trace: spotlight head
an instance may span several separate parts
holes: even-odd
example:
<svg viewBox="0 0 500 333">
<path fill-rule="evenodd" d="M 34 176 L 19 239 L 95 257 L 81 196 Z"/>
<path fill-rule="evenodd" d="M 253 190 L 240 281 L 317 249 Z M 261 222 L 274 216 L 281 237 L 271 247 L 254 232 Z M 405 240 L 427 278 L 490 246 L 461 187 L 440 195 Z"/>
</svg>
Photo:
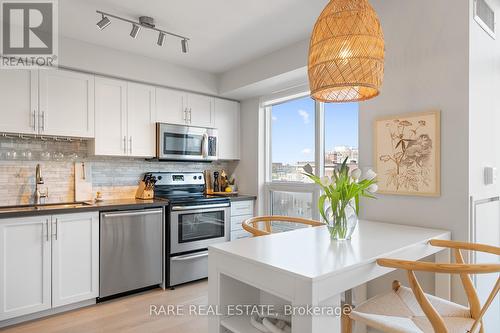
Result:
<svg viewBox="0 0 500 333">
<path fill-rule="evenodd" d="M 165 33 L 161 32 L 160 31 L 158 38 L 157 44 L 158 46 L 162 46 L 164 44 L 165 38 L 166 37 Z"/>
<path fill-rule="evenodd" d="M 188 51 L 188 40 L 186 39 L 182 39 L 181 42 L 181 48 L 183 53 L 188 53 L 189 49 Z"/>
<path fill-rule="evenodd" d="M 137 36 L 140 30 L 140 26 L 136 24 L 133 24 L 132 29 L 130 33 L 130 36 L 135 39 Z"/>
<path fill-rule="evenodd" d="M 102 19 L 97 23 L 97 27 L 101 30 L 105 29 L 111 22 L 109 18 L 103 15 L 102 14 Z"/>
</svg>

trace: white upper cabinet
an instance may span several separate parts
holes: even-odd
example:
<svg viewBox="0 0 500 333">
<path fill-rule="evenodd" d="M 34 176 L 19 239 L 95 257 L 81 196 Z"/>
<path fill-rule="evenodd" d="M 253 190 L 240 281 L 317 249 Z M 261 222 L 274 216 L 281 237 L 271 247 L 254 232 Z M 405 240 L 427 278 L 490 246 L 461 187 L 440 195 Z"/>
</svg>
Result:
<svg viewBox="0 0 500 333">
<path fill-rule="evenodd" d="M 69 214 L 52 216 L 52 306 L 56 307 L 78 302 L 98 297 L 99 290 L 98 286 L 99 282 L 99 220 L 97 212 L 89 213 Z"/>
<path fill-rule="evenodd" d="M 94 153 L 98 155 L 123 156 L 128 155 L 127 145 L 128 141 L 126 130 L 127 130 L 127 112 L 126 108 L 127 98 L 127 84 L 125 81 L 96 77 L 95 80 L 95 138 Z"/>
<path fill-rule="evenodd" d="M 40 78 L 39 91 L 39 99 L 40 103 L 39 112 L 39 133 L 47 135 L 81 137 L 94 137 L 94 76 L 65 70 L 41 70 L 39 73 Z"/>
<path fill-rule="evenodd" d="M 19 70 L 3 70 L 0 76 L 0 100 L 2 104 L 0 108 L 0 132 L 18 133 L 25 134 L 37 134 L 38 110 L 38 71 L 34 70 Z"/>
<path fill-rule="evenodd" d="M 185 94 L 179 91 L 163 88 L 155 88 L 156 98 L 156 122 L 175 124 L 186 124 L 187 116 L 186 110 L 184 104 Z"/>
<path fill-rule="evenodd" d="M 236 160 L 240 159 L 240 103 L 221 99 L 215 99 L 215 127 L 218 131 L 218 141 L 217 145 L 218 153 L 218 158 L 224 160 Z"/>
<path fill-rule="evenodd" d="M 8 219 L 0 219 L 0 321 L 11 318 L 49 309 L 51 308 L 51 261 L 50 216 L 29 217 Z"/>
<path fill-rule="evenodd" d="M 204 127 L 214 127 L 214 98 L 207 96 L 189 93 L 163 88 L 156 88 L 156 121 L 158 122 L 183 125 L 188 125 Z"/>
<path fill-rule="evenodd" d="M 0 77 L 0 99 L 2 103 L 0 110 L 0 132 L 52 136 L 95 138 L 95 155 L 123 156 L 150 157 L 155 156 L 155 126 L 156 122 L 211 128 L 215 128 L 215 97 L 140 84 L 67 70 L 46 69 L 44 70 L 14 70 L 4 71 Z"/>
<path fill-rule="evenodd" d="M 214 98 L 207 96 L 188 93 L 185 98 L 186 102 L 185 107 L 187 111 L 187 120 L 188 124 L 193 126 L 208 127 L 214 127 Z"/>
<path fill-rule="evenodd" d="M 155 88 L 151 86 L 129 83 L 128 86 L 127 98 L 128 140 L 128 154 L 132 156 L 141 157 L 154 157 L 156 144 L 155 139 L 155 107 L 156 103 L 155 96 Z"/>
<path fill-rule="evenodd" d="M 121 156 L 154 157 L 156 144 L 155 139 L 155 116 L 156 110 L 155 87 L 99 77 L 96 78 L 95 93 L 96 121 L 95 142 L 94 151 L 95 155 Z"/>
<path fill-rule="evenodd" d="M 2 103 L 0 110 L 0 132 L 78 137 L 94 137 L 94 76 L 70 71 L 51 69 L 45 70 L 5 70 L 0 77 L 0 99 Z"/>
</svg>

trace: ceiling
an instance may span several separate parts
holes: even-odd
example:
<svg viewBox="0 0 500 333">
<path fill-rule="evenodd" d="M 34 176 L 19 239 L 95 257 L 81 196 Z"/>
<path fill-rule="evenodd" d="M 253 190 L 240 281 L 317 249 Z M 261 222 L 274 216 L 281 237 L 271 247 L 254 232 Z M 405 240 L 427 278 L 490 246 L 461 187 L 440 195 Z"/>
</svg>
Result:
<svg viewBox="0 0 500 333">
<path fill-rule="evenodd" d="M 60 26 L 60 34 L 67 37 L 132 53 L 138 54 L 213 73 L 221 73 L 270 53 L 298 41 L 308 38 L 316 19 L 329 0 L 142 0 L 59 0 Z M 112 24 L 102 31 L 95 26 L 100 17 L 95 11 L 97 9 L 131 19 L 144 15 L 154 17 L 157 27 L 191 38 L 188 54 L 181 54 L 180 40 L 168 36 L 163 47 L 156 45 L 158 34 L 152 31 L 143 29 L 135 40 L 129 36 L 131 28 L 130 24 L 112 19 Z"/>
</svg>

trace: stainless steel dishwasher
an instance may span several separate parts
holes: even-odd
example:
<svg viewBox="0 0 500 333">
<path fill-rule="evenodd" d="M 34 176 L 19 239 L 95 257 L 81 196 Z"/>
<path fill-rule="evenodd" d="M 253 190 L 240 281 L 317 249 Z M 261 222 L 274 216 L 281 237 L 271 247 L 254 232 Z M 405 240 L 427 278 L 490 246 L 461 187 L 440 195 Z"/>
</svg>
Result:
<svg viewBox="0 0 500 333">
<path fill-rule="evenodd" d="M 101 212 L 100 217 L 100 280 L 99 295 L 100 299 L 144 288 L 163 284 L 163 229 L 163 208 L 158 209 L 150 209 L 108 212 Z"/>
</svg>

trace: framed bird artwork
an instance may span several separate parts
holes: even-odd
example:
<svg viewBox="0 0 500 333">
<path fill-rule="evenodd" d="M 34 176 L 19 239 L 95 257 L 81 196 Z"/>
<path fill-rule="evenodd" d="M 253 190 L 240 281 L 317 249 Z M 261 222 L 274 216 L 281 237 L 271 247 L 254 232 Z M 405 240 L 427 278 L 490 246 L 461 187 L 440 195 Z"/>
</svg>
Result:
<svg viewBox="0 0 500 333">
<path fill-rule="evenodd" d="M 374 125 L 374 155 L 375 159 L 374 164 L 378 177 L 379 194 L 415 195 L 420 196 L 440 196 L 440 111 L 430 111 L 417 113 L 408 113 L 376 119 Z"/>
</svg>

